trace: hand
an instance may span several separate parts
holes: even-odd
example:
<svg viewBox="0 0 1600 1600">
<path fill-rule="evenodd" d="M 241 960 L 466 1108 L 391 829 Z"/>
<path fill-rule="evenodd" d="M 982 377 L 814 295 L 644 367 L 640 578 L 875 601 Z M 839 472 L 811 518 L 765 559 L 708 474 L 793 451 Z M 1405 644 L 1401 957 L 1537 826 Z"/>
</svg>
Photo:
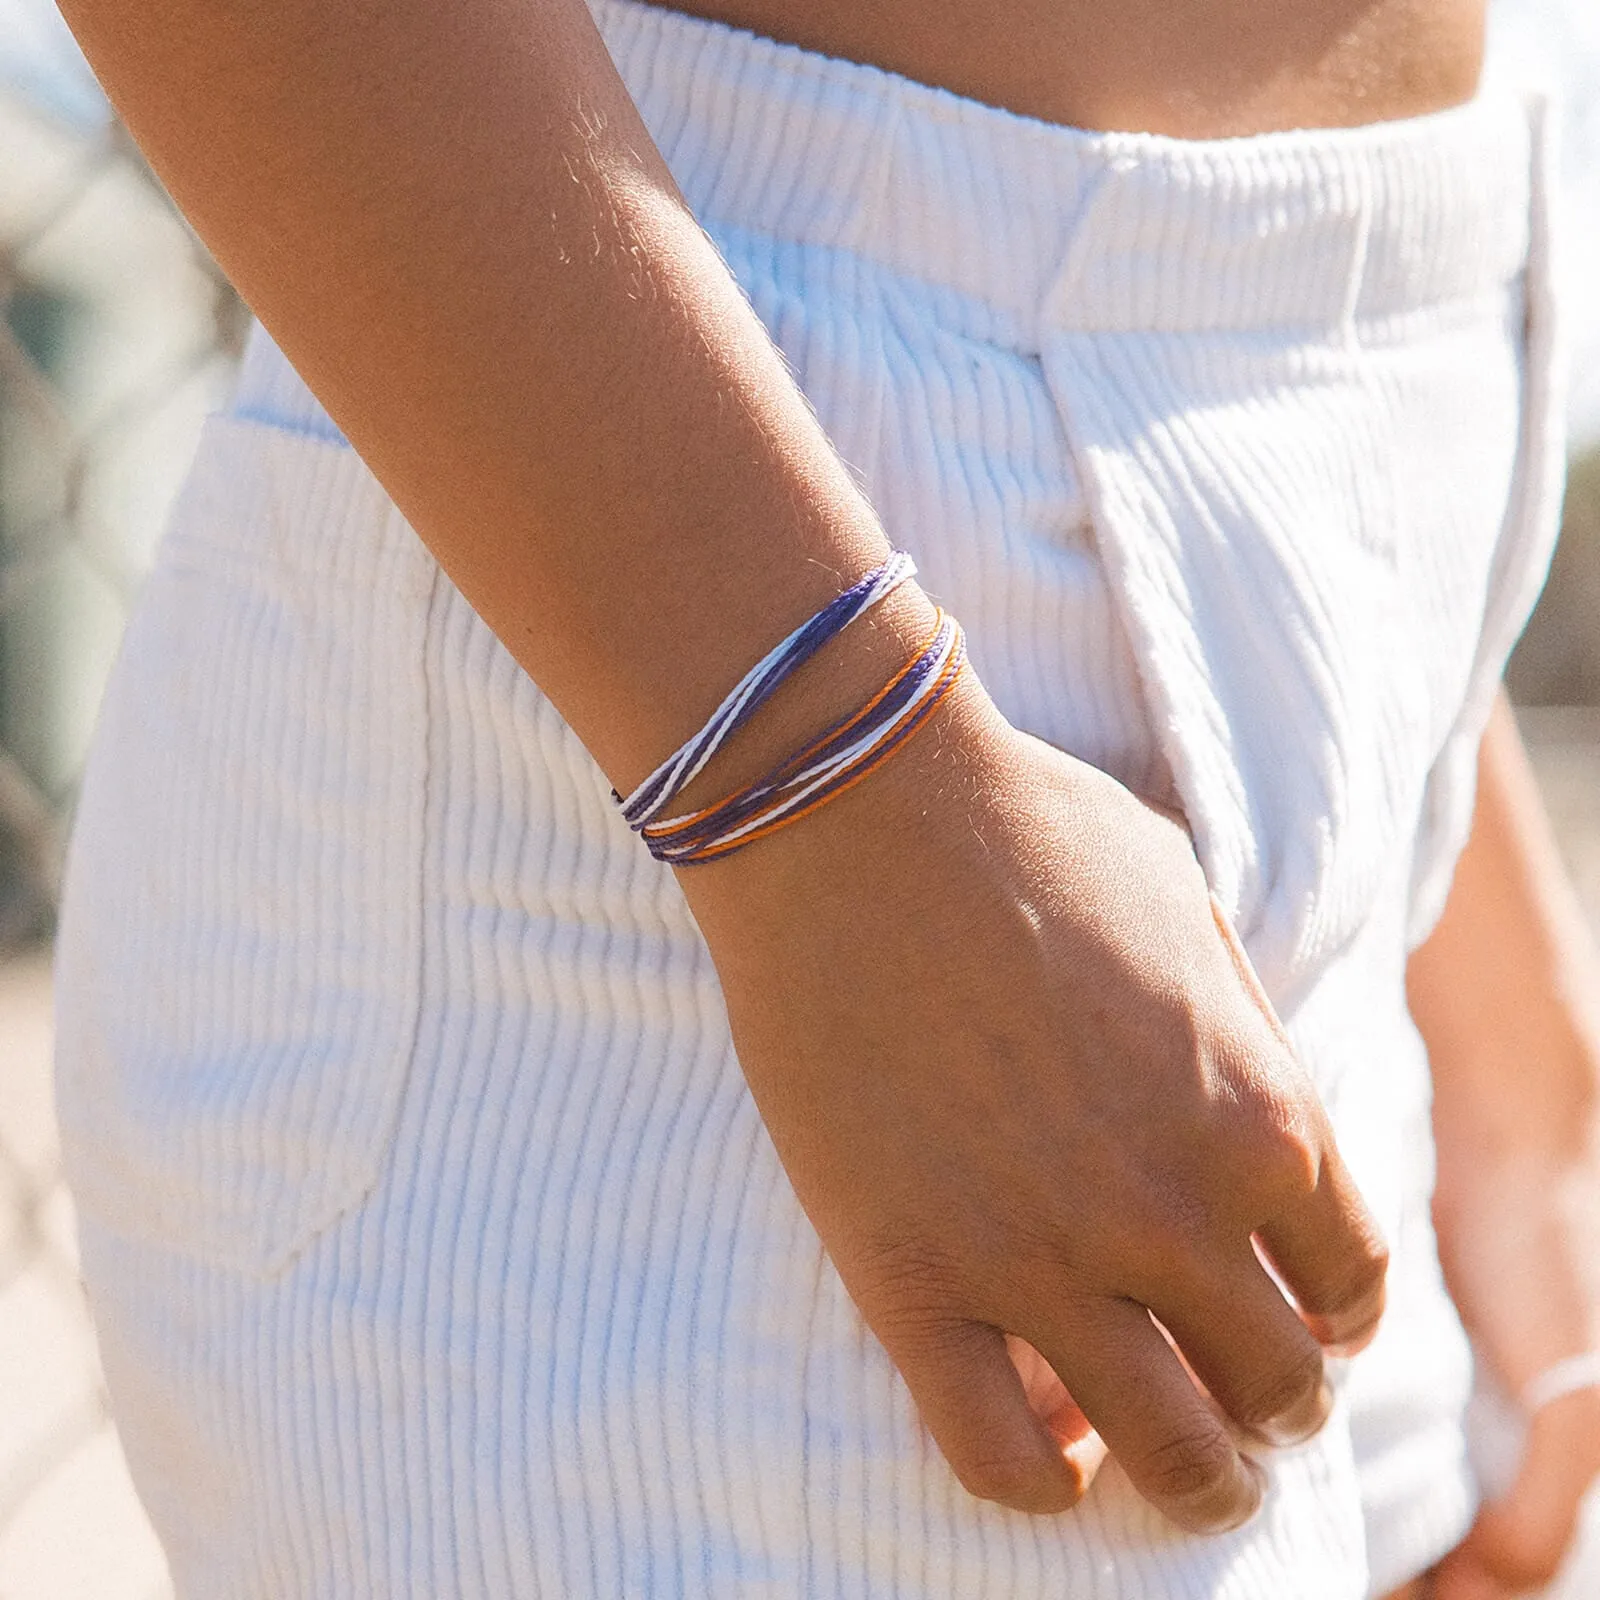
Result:
<svg viewBox="0 0 1600 1600">
<path fill-rule="evenodd" d="M 1592 1160 L 1534 1156 L 1525 1148 L 1516 1159 L 1490 1155 L 1476 1163 L 1471 1182 L 1450 1190 L 1441 1217 L 1441 1243 L 1452 1291 L 1482 1354 L 1514 1393 L 1563 1355 L 1594 1347 L 1600 1323 L 1593 1241 L 1600 1237 L 1600 1167 Z M 1569 1547 L 1582 1497 L 1600 1469 L 1600 1389 L 1589 1388 L 1552 1400 L 1531 1418 L 1519 1470 L 1509 1488 L 1484 1506 L 1466 1540 L 1439 1566 L 1432 1592 L 1436 1600 L 1503 1600 L 1543 1586 L 1554 1577 Z"/>
<path fill-rule="evenodd" d="M 1036 1512 L 1066 1509 L 1092 1474 L 1094 1445 L 1076 1406 L 1148 1499 L 1189 1530 L 1220 1531 L 1244 1521 L 1260 1503 L 1261 1476 L 1229 1435 L 1283 1443 L 1311 1435 L 1327 1417 L 1322 1347 L 1352 1350 L 1370 1338 L 1381 1312 L 1386 1251 L 1336 1149 L 1322 1108 L 1214 906 L 1185 831 L 1103 774 L 1008 726 L 969 676 L 907 749 L 850 794 L 748 851 L 679 875 L 718 965 L 739 1058 L 780 1156 L 847 1287 L 903 1375 L 945 1456 L 972 1493 Z M 1004 1335 L 1040 1351 L 1065 1389 L 1035 1386 L 1031 1409 Z M 1299 1316 L 1257 1257 L 1257 1244 L 1301 1303 Z"/>
</svg>

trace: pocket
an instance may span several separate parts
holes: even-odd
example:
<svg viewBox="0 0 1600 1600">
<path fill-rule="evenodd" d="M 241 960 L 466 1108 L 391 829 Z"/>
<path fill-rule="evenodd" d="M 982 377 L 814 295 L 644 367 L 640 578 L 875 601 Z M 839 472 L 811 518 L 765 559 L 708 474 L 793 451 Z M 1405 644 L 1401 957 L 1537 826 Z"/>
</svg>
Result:
<svg viewBox="0 0 1600 1600">
<path fill-rule="evenodd" d="M 355 453 L 341 444 L 221 415 L 210 418 L 153 571 L 134 610 L 102 709 L 70 849 L 58 958 L 58 1098 L 70 1180 L 80 1205 L 106 1225 L 256 1273 L 277 1270 L 372 1188 L 388 1149 L 409 1062 L 418 1011 L 427 718 L 423 648 L 436 565 Z"/>
<path fill-rule="evenodd" d="M 1517 349 L 1507 336 L 1502 294 L 1457 327 L 1350 349 L 1317 333 L 1062 334 L 1045 350 L 1045 367 L 1087 489 L 1098 547 L 1138 656 L 1145 694 L 1209 880 L 1279 1009 L 1288 1016 L 1405 876 L 1428 764 L 1480 627 L 1484 586 L 1501 527 L 1516 455 Z"/>
</svg>

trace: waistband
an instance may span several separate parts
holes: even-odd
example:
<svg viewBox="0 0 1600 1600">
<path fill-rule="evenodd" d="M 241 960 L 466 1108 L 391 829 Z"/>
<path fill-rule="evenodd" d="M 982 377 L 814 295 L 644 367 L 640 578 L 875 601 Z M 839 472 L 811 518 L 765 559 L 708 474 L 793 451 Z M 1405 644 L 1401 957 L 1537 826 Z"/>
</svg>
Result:
<svg viewBox="0 0 1600 1600">
<path fill-rule="evenodd" d="M 1490 86 L 1464 106 L 1410 120 L 1195 142 L 1150 134 L 1088 132 L 1009 113 L 869 66 L 841 61 L 634 0 L 591 0 L 591 10 L 652 134 L 700 221 L 854 253 L 924 281 L 976 296 L 1027 325 L 1040 315 L 1056 330 L 1173 331 L 1313 325 L 1393 316 L 1502 288 L 1520 269 L 1528 247 L 1530 108 L 1522 94 Z"/>
<path fill-rule="evenodd" d="M 1052 333 L 1354 328 L 1501 291 L 1521 272 L 1528 251 L 1536 104 L 1511 87 L 1486 87 L 1471 103 L 1416 119 L 1214 140 L 1086 131 L 1020 116 L 866 65 L 843 61 L 635 0 L 590 0 L 591 11 L 646 124 L 700 222 L 725 241 L 740 232 L 850 254 L 889 271 L 979 302 L 996 337 L 1030 350 Z M 258 326 L 248 349 L 233 407 L 337 438 L 337 432 Z"/>
</svg>

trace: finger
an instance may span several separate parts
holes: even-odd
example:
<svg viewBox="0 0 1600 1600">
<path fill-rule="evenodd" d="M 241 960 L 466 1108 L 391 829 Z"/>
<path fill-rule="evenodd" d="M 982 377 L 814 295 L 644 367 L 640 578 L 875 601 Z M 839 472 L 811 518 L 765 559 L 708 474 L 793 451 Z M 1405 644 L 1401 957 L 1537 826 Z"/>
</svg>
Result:
<svg viewBox="0 0 1600 1600">
<path fill-rule="evenodd" d="M 1196 1374 L 1235 1424 L 1271 1446 L 1296 1444 L 1314 1435 L 1325 1423 L 1333 1405 L 1333 1393 L 1325 1379 L 1322 1347 L 1251 1252 L 1230 1267 L 1213 1271 L 1203 1296 L 1174 1309 L 1163 1304 L 1156 1311 Z"/>
<path fill-rule="evenodd" d="M 1565 1396 L 1540 1409 L 1531 1422 L 1521 1467 L 1508 1493 L 1484 1507 L 1455 1559 L 1476 1568 L 1509 1594 L 1543 1586 L 1555 1577 L 1571 1542 L 1582 1500 L 1600 1465 L 1600 1392 L 1590 1389 Z"/>
<path fill-rule="evenodd" d="M 1006 1347 L 1020 1378 L 1031 1410 L 1044 1422 L 1080 1486 L 1080 1493 L 1086 1492 L 1107 1457 L 1106 1447 L 1079 1406 L 1041 1354 L 1021 1338 L 1007 1334 Z"/>
<path fill-rule="evenodd" d="M 1192 1532 L 1217 1533 L 1240 1525 L 1257 1511 L 1264 1491 L 1264 1473 L 1238 1453 L 1215 1407 L 1201 1394 L 1144 1308 L 1127 1299 L 1075 1304 L 1062 1337 L 1034 1338 L 1139 1492 L 1174 1521 Z"/>
<path fill-rule="evenodd" d="M 1330 1144 L 1323 1156 L 1315 1187 L 1257 1230 L 1263 1247 L 1295 1297 L 1308 1328 L 1329 1354 L 1352 1355 L 1367 1345 L 1375 1334 L 1384 1308 L 1388 1249 L 1342 1158 Z"/>
<path fill-rule="evenodd" d="M 981 1323 L 952 1319 L 918 1325 L 876 1329 L 889 1354 L 908 1385 L 926 1425 L 963 1486 L 973 1495 L 1024 1511 L 1042 1513 L 1063 1511 L 1077 1502 L 1094 1474 L 1084 1472 L 1092 1451 L 1082 1451 L 1083 1440 L 1073 1440 L 1080 1458 L 1072 1460 L 1029 1404 L 1022 1381 L 1008 1354 L 1001 1331 Z"/>
<path fill-rule="evenodd" d="M 1264 1246 L 1295 1294 L 1312 1333 L 1331 1353 L 1350 1356 L 1366 1345 L 1375 1334 L 1383 1311 L 1387 1250 L 1378 1229 L 1341 1158 L 1330 1143 L 1313 1192 L 1297 1206 L 1259 1231 Z M 1244 990 L 1284 1048 L 1293 1051 L 1289 1037 L 1223 907 L 1214 894 L 1210 897 L 1213 921 Z"/>
</svg>

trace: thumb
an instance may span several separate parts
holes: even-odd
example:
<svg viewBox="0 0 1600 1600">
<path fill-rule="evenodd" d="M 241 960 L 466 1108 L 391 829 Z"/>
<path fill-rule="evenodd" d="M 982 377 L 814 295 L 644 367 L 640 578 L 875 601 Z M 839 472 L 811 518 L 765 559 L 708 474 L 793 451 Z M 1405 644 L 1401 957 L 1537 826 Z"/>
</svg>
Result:
<svg viewBox="0 0 1600 1600">
<path fill-rule="evenodd" d="M 1041 1419 L 1067 1461 L 1069 1472 L 1077 1477 L 1080 1495 L 1088 1490 L 1108 1454 L 1105 1444 L 1052 1368 L 1033 1346 L 1011 1334 L 1005 1340 L 1010 1358 L 1019 1375 L 1029 1407 Z"/>
</svg>

